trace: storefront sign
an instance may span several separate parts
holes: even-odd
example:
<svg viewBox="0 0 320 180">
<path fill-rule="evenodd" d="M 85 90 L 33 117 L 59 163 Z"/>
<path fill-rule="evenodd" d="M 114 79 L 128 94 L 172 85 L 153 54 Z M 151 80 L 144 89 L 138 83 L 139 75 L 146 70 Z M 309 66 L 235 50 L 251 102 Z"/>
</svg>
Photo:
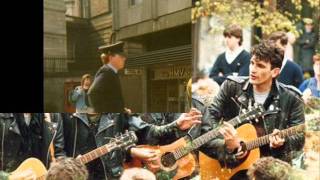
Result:
<svg viewBox="0 0 320 180">
<path fill-rule="evenodd" d="M 192 74 L 191 69 L 191 67 L 187 66 L 189 67 L 173 67 L 157 69 L 154 70 L 154 76 L 153 80 L 159 80 L 176 79 L 187 79 L 191 78 Z"/>
<path fill-rule="evenodd" d="M 141 75 L 142 73 L 142 69 L 127 69 L 127 67 L 124 71 L 124 74 L 127 75 Z"/>
</svg>

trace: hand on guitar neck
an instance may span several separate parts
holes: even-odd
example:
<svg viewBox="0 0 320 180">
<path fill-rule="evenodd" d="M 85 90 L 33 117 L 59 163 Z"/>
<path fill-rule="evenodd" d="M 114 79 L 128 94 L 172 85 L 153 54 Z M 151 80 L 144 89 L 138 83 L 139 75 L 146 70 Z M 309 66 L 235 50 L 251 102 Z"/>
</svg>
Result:
<svg viewBox="0 0 320 180">
<path fill-rule="evenodd" d="M 279 136 L 280 130 L 276 129 L 275 128 L 273 132 L 269 138 L 270 143 L 269 143 L 271 148 L 278 148 L 282 146 L 284 144 L 285 140 L 285 139 Z"/>
<path fill-rule="evenodd" d="M 240 159 L 246 156 L 247 152 L 242 150 L 241 141 L 241 140 L 238 136 L 237 132 L 234 127 L 230 124 L 226 122 L 224 122 L 224 127 L 223 127 L 218 131 L 223 135 L 225 142 L 225 144 L 227 149 L 230 153 L 235 151 L 236 149 L 237 151 L 236 155 L 238 159 Z M 270 137 L 269 135 L 269 139 L 270 143 L 269 144 L 271 148 L 278 148 L 282 146 L 284 143 L 285 141 L 286 140 L 278 135 L 280 131 L 281 130 L 275 129 L 274 130 Z"/>
</svg>

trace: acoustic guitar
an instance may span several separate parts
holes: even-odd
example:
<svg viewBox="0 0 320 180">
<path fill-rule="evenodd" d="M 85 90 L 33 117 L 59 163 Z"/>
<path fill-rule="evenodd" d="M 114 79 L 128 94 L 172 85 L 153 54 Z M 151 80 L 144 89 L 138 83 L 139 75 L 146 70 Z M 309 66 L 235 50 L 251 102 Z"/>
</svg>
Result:
<svg viewBox="0 0 320 180">
<path fill-rule="evenodd" d="M 258 138 L 257 135 L 256 130 L 254 126 L 250 124 L 245 124 L 236 129 L 241 140 L 244 141 L 243 147 L 245 152 L 247 150 L 247 155 L 242 159 L 240 164 L 235 167 L 231 168 L 221 166 L 219 161 L 206 156 L 206 155 L 202 154 L 199 156 L 200 162 L 199 161 L 200 167 L 200 174 L 202 180 L 211 180 L 217 178 L 220 180 L 225 180 L 229 179 L 233 176 L 238 172 L 242 170 L 246 170 L 255 162 L 260 158 L 260 150 L 257 148 L 270 143 L 269 138 L 270 134 L 263 136 Z M 281 130 L 278 135 L 283 138 L 284 138 L 304 132 L 305 128 L 305 123 L 300 125 L 294 126 L 287 129 Z"/>
<path fill-rule="evenodd" d="M 125 133 L 119 136 L 112 139 L 111 139 L 109 143 L 95 149 L 83 155 L 79 156 L 75 159 L 80 161 L 81 163 L 85 164 L 102 156 L 108 153 L 118 149 L 125 149 L 131 146 L 134 146 L 137 141 L 137 137 L 133 131 L 126 131 Z M 10 174 L 9 178 L 20 174 L 27 170 L 31 170 L 36 176 L 36 180 L 44 180 L 46 177 L 47 171 L 45 167 L 41 161 L 35 158 L 28 158 L 20 164 L 18 168 Z"/>
<path fill-rule="evenodd" d="M 136 167 L 147 167 L 151 171 L 159 176 L 159 173 L 168 176 L 174 180 L 180 179 L 191 175 L 195 169 L 196 165 L 196 161 L 194 157 L 191 153 L 192 151 L 197 149 L 201 146 L 220 135 L 217 128 L 216 128 L 206 133 L 191 141 L 188 137 L 183 137 L 172 143 L 168 145 L 160 146 L 141 145 L 137 146 L 140 147 L 155 150 L 157 151 L 160 157 L 160 169 L 156 169 L 152 168 L 150 164 L 139 159 L 135 158 L 129 163 L 125 164 L 125 168 Z M 228 121 L 231 125 L 236 126 L 250 121 L 257 118 L 264 117 L 265 113 L 263 106 L 257 105 L 247 112 L 240 115 Z"/>
</svg>

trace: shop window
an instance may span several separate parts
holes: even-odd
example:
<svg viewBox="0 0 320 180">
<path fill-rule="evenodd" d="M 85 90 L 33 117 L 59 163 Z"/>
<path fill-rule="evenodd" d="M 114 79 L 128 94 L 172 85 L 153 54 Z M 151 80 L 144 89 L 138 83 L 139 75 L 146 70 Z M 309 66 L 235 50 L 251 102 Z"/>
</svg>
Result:
<svg viewBox="0 0 320 180">
<path fill-rule="evenodd" d="M 131 6 L 133 6 L 141 4 L 143 0 L 129 0 L 130 7 Z"/>
</svg>

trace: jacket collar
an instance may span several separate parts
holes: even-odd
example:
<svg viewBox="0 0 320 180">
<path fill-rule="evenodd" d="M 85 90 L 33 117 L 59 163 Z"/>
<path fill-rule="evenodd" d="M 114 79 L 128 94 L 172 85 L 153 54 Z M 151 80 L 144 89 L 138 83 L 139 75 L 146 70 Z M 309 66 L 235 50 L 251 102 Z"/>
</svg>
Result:
<svg viewBox="0 0 320 180">
<path fill-rule="evenodd" d="M 100 118 L 99 126 L 98 128 L 98 132 L 97 134 L 101 132 L 107 128 L 111 126 L 114 126 L 115 125 L 116 117 L 114 113 L 103 113 Z"/>
<path fill-rule="evenodd" d="M 115 114 L 111 113 L 106 113 L 108 114 L 103 113 L 100 118 L 98 130 L 98 134 L 99 133 L 105 129 L 112 125 L 115 125 Z M 88 127 L 91 127 L 89 126 L 89 122 L 88 115 L 86 113 L 74 113 L 73 115 L 78 118 Z"/>
<path fill-rule="evenodd" d="M 75 113 L 72 115 L 80 119 L 83 123 L 89 127 L 89 121 L 86 113 Z"/>
<path fill-rule="evenodd" d="M 9 119 L 13 119 L 12 123 L 10 125 L 9 130 L 10 130 L 19 135 L 21 135 L 18 125 L 15 118 L 14 117 L 13 113 L 0 113 L 0 118 Z"/>
<path fill-rule="evenodd" d="M 279 93 L 281 93 L 281 89 L 278 81 L 277 80 L 273 80 L 271 91 L 270 90 L 270 95 L 272 95 L 274 97 L 279 96 Z M 253 88 L 252 83 L 251 85 L 248 79 L 244 84 L 242 88 L 242 90 L 249 94 L 249 95 L 253 95 Z"/>
<path fill-rule="evenodd" d="M 253 100 L 253 88 L 252 83 L 251 85 L 248 79 L 243 85 L 242 88 L 243 92 L 238 95 L 237 100 L 238 102 L 246 107 L 248 107 L 250 102 L 248 102 Z M 274 100 L 279 101 L 280 97 L 280 94 L 282 91 L 279 84 L 277 80 L 274 80 L 272 84 L 272 86 L 271 90 L 267 99 L 271 98 Z"/>
</svg>

